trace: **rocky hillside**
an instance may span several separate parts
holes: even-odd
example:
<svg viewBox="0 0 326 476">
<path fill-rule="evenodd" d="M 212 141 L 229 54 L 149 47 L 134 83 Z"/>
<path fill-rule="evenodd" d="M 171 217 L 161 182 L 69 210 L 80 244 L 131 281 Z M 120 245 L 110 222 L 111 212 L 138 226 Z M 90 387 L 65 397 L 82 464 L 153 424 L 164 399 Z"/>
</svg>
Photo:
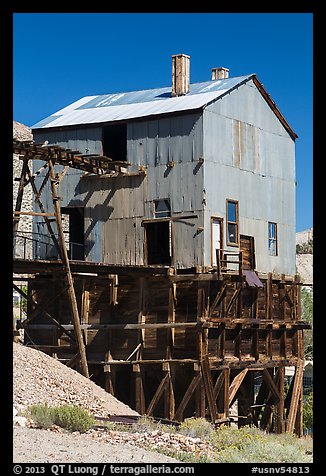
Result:
<svg viewBox="0 0 326 476">
<path fill-rule="evenodd" d="M 297 253 L 296 257 L 296 261 L 297 271 L 301 278 L 304 283 L 309 284 L 313 284 L 313 253 L 307 252 L 304 251 L 305 248 L 309 248 L 306 246 L 313 241 L 313 228 L 312 228 L 296 233 L 296 244 L 301 246 L 297 247 L 304 252 Z"/>
</svg>

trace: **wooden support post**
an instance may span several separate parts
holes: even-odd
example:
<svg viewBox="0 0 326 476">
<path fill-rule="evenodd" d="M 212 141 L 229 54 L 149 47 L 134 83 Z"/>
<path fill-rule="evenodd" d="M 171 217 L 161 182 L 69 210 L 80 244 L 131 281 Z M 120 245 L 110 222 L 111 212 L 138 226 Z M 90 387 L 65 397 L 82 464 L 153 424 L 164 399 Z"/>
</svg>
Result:
<svg viewBox="0 0 326 476">
<path fill-rule="evenodd" d="M 169 295 L 168 314 L 168 323 L 175 323 L 175 311 L 176 289 L 176 283 L 172 282 L 173 283 L 170 283 Z M 175 333 L 175 329 L 171 327 L 170 329 L 167 329 L 167 351 L 166 355 L 167 359 L 171 359 L 173 355 L 174 337 Z"/>
<path fill-rule="evenodd" d="M 226 329 L 225 331 L 226 325 L 225 323 L 220 323 L 218 329 L 219 333 L 217 345 L 217 353 L 219 358 L 224 359 L 225 353 L 225 337 Z"/>
<path fill-rule="evenodd" d="M 15 209 L 15 213 L 21 211 L 22 202 L 24 190 L 24 187 L 25 179 L 27 171 L 28 163 L 28 159 L 24 156 L 23 161 L 23 162 L 18 190 L 16 201 Z M 20 214 L 14 214 L 13 221 L 13 230 L 14 236 L 17 231 L 18 231 L 20 216 Z"/>
<path fill-rule="evenodd" d="M 167 362 L 162 364 L 163 366 L 163 370 L 167 371 L 167 372 L 169 376 L 169 381 L 167 387 L 166 385 L 165 393 L 164 410 L 164 414 L 166 419 L 172 420 L 174 419 L 175 411 L 175 399 L 173 382 L 174 380 L 174 370 L 171 365 L 170 362 Z"/>
<path fill-rule="evenodd" d="M 301 385 L 301 389 L 299 391 L 299 395 L 297 412 L 295 422 L 294 430 L 295 434 L 299 437 L 302 437 L 303 433 L 303 388 Z"/>
<path fill-rule="evenodd" d="M 114 396 L 115 394 L 114 388 L 115 386 L 115 366 L 109 365 L 111 364 L 107 364 L 104 366 L 105 384 L 105 390 L 109 393 Z"/>
<path fill-rule="evenodd" d="M 143 383 L 141 368 L 140 364 L 134 364 L 133 366 L 133 370 L 135 382 L 135 408 L 138 413 L 142 415 L 145 414 L 145 399 Z"/>
<path fill-rule="evenodd" d="M 285 423 L 284 400 L 284 389 L 285 371 L 285 367 L 279 367 L 278 372 L 278 381 L 277 379 L 278 390 L 280 398 L 278 403 L 276 407 L 275 430 L 276 433 L 281 433 L 285 432 Z"/>
<path fill-rule="evenodd" d="M 89 291 L 87 288 L 86 280 L 84 278 L 83 281 L 82 299 L 81 306 L 81 323 L 84 324 L 88 324 L 89 322 L 89 308 L 90 304 Z M 83 329 L 83 333 L 85 345 L 87 345 L 87 329 Z"/>
<path fill-rule="evenodd" d="M 205 399 L 205 389 L 203 379 L 198 380 L 198 388 L 196 391 L 196 417 L 205 417 L 205 406 L 206 408 Z M 197 323 L 201 322 L 201 317 L 205 315 L 206 310 L 205 303 L 205 290 L 204 286 L 202 282 L 198 281 L 197 286 Z M 204 336 L 202 326 L 198 327 L 197 340 L 198 357 L 198 361 L 200 364 L 205 354 L 206 349 L 204 343 Z"/>
<path fill-rule="evenodd" d="M 205 355 L 201 362 L 201 369 L 203 381 L 205 388 L 205 392 L 207 397 L 209 409 L 212 421 L 214 424 L 217 418 L 217 414 L 216 399 L 215 400 L 210 367 L 209 360 L 207 355 Z"/>
<path fill-rule="evenodd" d="M 303 376 L 303 367 L 304 365 L 302 360 L 299 360 L 297 365 L 295 374 L 294 379 L 292 392 L 287 421 L 286 428 L 287 433 L 293 433 L 295 425 L 296 418 L 299 406 L 302 405 L 302 400 L 301 395 Z"/>
<path fill-rule="evenodd" d="M 214 395 L 217 399 L 218 419 L 228 418 L 229 401 L 229 397 L 228 393 L 229 389 L 230 374 L 230 370 L 231 369 L 227 368 L 222 370 L 215 384 L 214 389 Z"/>
<path fill-rule="evenodd" d="M 67 250 L 65 244 L 65 240 L 62 225 L 60 206 L 57 197 L 57 192 L 55 182 L 54 168 L 51 159 L 49 162 L 51 190 L 58 231 L 59 240 L 59 244 L 62 254 L 63 263 L 65 267 L 66 277 L 67 277 L 69 302 L 70 302 L 76 337 L 80 356 L 82 373 L 85 377 L 89 378 L 88 366 L 87 362 L 86 353 L 80 326 L 80 322 L 76 297 L 74 288 L 73 279 L 71 274 L 69 260 Z"/>
</svg>

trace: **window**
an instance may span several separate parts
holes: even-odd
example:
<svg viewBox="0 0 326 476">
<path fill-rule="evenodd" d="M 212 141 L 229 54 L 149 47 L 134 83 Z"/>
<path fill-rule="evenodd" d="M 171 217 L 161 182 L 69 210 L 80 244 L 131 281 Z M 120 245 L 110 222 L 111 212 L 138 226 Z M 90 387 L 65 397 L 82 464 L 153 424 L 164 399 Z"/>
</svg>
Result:
<svg viewBox="0 0 326 476">
<path fill-rule="evenodd" d="M 117 125 L 105 126 L 102 131 L 102 139 L 103 155 L 108 157 L 115 161 L 127 161 L 127 128 L 126 124 L 119 124 Z"/>
<path fill-rule="evenodd" d="M 272 222 L 268 222 L 268 245 L 269 255 L 273 256 L 277 256 L 278 252 L 277 241 L 277 224 Z"/>
<path fill-rule="evenodd" d="M 159 200 L 154 200 L 155 214 L 155 218 L 164 218 L 171 217 L 171 209 L 170 200 L 168 199 L 161 199 Z"/>
<path fill-rule="evenodd" d="M 227 244 L 230 245 L 237 246 L 239 242 L 238 235 L 238 202 L 236 201 L 231 200 L 227 200 Z"/>
</svg>

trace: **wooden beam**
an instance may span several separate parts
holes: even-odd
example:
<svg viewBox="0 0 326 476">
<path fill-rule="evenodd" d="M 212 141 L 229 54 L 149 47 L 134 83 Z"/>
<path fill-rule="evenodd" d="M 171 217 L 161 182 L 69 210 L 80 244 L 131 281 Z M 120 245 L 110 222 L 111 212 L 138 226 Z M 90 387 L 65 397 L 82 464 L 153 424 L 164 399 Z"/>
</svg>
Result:
<svg viewBox="0 0 326 476">
<path fill-rule="evenodd" d="M 242 288 L 240 287 L 238 287 L 234 292 L 228 304 L 226 309 L 226 313 L 225 317 L 227 317 L 228 313 L 230 310 L 234 302 L 238 297 L 240 293 Z"/>
<path fill-rule="evenodd" d="M 80 321 L 78 307 L 74 288 L 73 279 L 71 273 L 68 255 L 65 243 L 65 239 L 62 225 L 60 205 L 57 199 L 57 188 L 54 181 L 51 179 L 55 179 L 54 167 L 50 159 L 49 163 L 51 192 L 58 232 L 59 240 L 59 245 L 62 255 L 62 260 L 65 267 L 65 271 L 68 285 L 68 293 L 72 314 L 74 324 L 74 328 L 80 356 L 82 373 L 87 378 L 89 378 L 88 366 L 85 347 L 80 326 Z"/>
<path fill-rule="evenodd" d="M 217 294 L 213 302 L 210 307 L 209 317 L 210 316 L 211 316 L 215 309 L 221 302 L 225 297 L 227 286 L 228 285 L 224 284 L 221 289 Z"/>
<path fill-rule="evenodd" d="M 133 364 L 133 369 L 135 380 L 135 408 L 138 413 L 142 415 L 145 414 L 145 398 L 143 382 L 142 374 L 140 365 L 139 364 L 135 364 L 134 366 Z"/>
<path fill-rule="evenodd" d="M 167 372 L 161 381 L 146 411 L 147 416 L 148 415 L 152 415 L 153 412 L 160 399 L 162 396 L 166 386 L 168 384 L 170 377 L 168 373 Z"/>
<path fill-rule="evenodd" d="M 293 388 L 287 421 L 286 428 L 286 432 L 293 433 L 295 425 L 296 415 L 297 415 L 298 407 L 300 399 L 303 375 L 303 369 L 304 365 L 303 361 L 299 361 L 296 370 L 294 378 Z"/>
<path fill-rule="evenodd" d="M 201 362 L 201 369 L 205 391 L 207 397 L 209 410 L 210 412 L 212 422 L 215 423 L 217 416 L 217 412 L 216 399 L 214 396 L 214 391 L 212 381 L 211 373 L 209 364 L 209 360 L 207 354 L 203 358 Z"/>
<path fill-rule="evenodd" d="M 248 369 L 246 368 L 244 369 L 236 375 L 231 384 L 229 388 L 229 396 L 228 394 L 229 404 L 231 407 L 232 403 L 232 402 L 242 382 L 248 371 Z"/>
<path fill-rule="evenodd" d="M 278 372 L 278 380 L 277 378 L 278 390 L 280 395 L 280 399 L 277 405 L 277 409 L 275 421 L 275 432 L 278 433 L 283 433 L 285 430 L 285 426 L 286 418 L 285 420 L 284 401 L 284 397 L 285 393 L 284 391 L 285 371 L 285 367 L 279 367 Z"/>
<path fill-rule="evenodd" d="M 223 384 L 225 380 L 225 372 L 226 371 L 222 370 L 219 375 L 215 383 L 213 391 L 214 397 L 216 400 L 223 386 Z"/>
<path fill-rule="evenodd" d="M 177 410 L 175 414 L 175 420 L 180 422 L 183 418 L 183 413 L 193 393 L 200 382 L 202 378 L 202 377 L 199 371 L 193 378 L 184 396 L 181 401 Z"/>
<path fill-rule="evenodd" d="M 14 236 L 16 232 L 17 233 L 19 225 L 19 221 L 20 215 L 17 214 L 21 209 L 23 197 L 24 189 L 24 184 L 28 166 L 28 159 L 24 158 L 21 173 L 16 200 L 15 209 L 16 215 L 14 216 L 13 225 L 13 230 Z"/>
<path fill-rule="evenodd" d="M 275 383 L 267 369 L 264 369 L 262 375 L 262 377 L 266 384 L 269 390 L 273 396 L 276 402 L 278 402 L 281 400 L 281 396 L 279 391 Z"/>
</svg>

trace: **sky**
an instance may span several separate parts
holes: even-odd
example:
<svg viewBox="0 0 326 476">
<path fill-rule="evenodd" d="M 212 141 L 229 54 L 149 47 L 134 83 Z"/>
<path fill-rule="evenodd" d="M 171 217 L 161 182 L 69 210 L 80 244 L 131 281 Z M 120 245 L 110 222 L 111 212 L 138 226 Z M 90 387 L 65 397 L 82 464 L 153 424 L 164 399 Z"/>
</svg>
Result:
<svg viewBox="0 0 326 476">
<path fill-rule="evenodd" d="M 42 119 L 84 96 L 122 92 L 171 86 L 171 55 L 182 53 L 190 55 L 190 83 L 210 81 L 212 67 L 228 67 L 230 78 L 255 73 L 290 125 L 299 137 L 296 141 L 296 231 L 302 231 L 313 226 L 313 13 L 15 13 L 13 28 L 13 119 L 30 127 Z"/>
</svg>

